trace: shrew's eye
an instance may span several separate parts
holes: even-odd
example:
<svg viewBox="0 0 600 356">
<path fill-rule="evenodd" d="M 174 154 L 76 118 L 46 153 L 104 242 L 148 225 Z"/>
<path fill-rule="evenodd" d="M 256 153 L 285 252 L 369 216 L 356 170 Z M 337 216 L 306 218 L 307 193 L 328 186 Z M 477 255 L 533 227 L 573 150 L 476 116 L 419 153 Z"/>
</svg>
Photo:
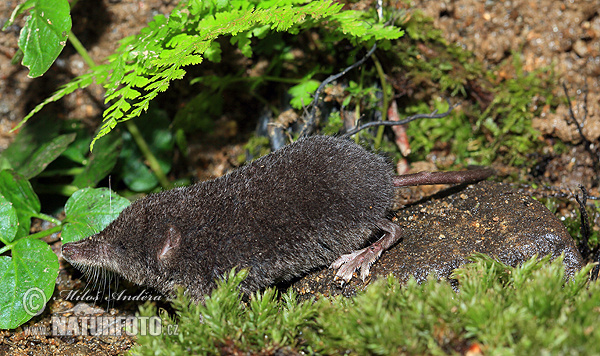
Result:
<svg viewBox="0 0 600 356">
<path fill-rule="evenodd" d="M 118 241 L 115 247 L 119 250 L 126 251 L 127 249 L 127 248 L 124 242 L 122 241 Z"/>
</svg>

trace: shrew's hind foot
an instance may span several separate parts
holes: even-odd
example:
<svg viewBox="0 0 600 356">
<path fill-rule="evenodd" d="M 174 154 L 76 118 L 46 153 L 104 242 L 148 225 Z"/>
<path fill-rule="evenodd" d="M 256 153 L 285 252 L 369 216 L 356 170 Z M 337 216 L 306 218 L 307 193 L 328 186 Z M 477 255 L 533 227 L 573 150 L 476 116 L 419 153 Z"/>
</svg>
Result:
<svg viewBox="0 0 600 356">
<path fill-rule="evenodd" d="M 340 278 L 346 283 L 352 279 L 353 273 L 360 268 L 360 278 L 364 281 L 369 274 L 370 267 L 380 256 L 383 251 L 386 250 L 400 240 L 402 228 L 398 225 L 389 220 L 382 220 L 376 225 L 385 232 L 381 238 L 369 246 L 363 249 L 354 251 L 348 254 L 343 255 L 331 264 L 331 268 L 337 269 L 336 278 Z"/>
</svg>

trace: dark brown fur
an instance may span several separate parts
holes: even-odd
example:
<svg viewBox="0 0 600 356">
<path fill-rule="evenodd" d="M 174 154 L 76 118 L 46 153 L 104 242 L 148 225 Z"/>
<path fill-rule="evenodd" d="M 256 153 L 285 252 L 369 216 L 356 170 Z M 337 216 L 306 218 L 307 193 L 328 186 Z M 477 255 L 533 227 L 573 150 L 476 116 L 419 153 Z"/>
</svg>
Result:
<svg viewBox="0 0 600 356">
<path fill-rule="evenodd" d="M 176 286 L 182 286 L 194 300 L 201 300 L 215 285 L 215 281 L 234 267 L 250 269 L 243 286 L 245 291 L 253 291 L 303 274 L 318 267 L 328 266 L 341 255 L 363 247 L 372 233 L 391 208 L 394 194 L 392 167 L 381 157 L 367 151 L 351 141 L 325 136 L 315 136 L 300 140 L 220 178 L 148 196 L 135 202 L 102 232 L 81 241 L 63 245 L 63 256 L 76 266 L 94 266 L 114 271 L 132 282 L 153 287 L 168 295 L 173 295 Z"/>
</svg>

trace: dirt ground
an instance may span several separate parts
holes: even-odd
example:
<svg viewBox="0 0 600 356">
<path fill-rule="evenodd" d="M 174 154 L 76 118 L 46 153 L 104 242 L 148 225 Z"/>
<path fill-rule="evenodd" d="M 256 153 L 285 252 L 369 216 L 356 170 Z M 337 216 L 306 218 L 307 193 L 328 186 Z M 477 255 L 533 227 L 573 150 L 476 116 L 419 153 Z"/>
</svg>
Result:
<svg viewBox="0 0 600 356">
<path fill-rule="evenodd" d="M 435 26 L 442 29 L 447 40 L 475 53 L 478 59 L 490 66 L 495 66 L 510 59 L 514 52 L 521 53 L 525 71 L 553 66 L 561 81 L 567 85 L 574 100 L 576 115 L 581 115 L 582 89 L 588 88 L 588 113 L 583 132 L 587 139 L 598 144 L 600 136 L 600 7 L 597 0 L 577 0 L 565 1 L 545 0 L 483 1 L 473 0 L 436 0 L 422 1 L 414 0 L 411 7 L 421 10 L 434 19 Z M 14 136 L 10 131 L 32 108 L 46 98 L 60 85 L 85 72 L 88 66 L 69 44 L 52 67 L 42 78 L 32 79 L 27 77 L 27 68 L 9 63 L 16 51 L 19 32 L 25 21 L 21 18 L 4 32 L 0 32 L 0 151 L 8 146 Z M 80 1 L 73 11 L 73 31 L 98 64 L 113 51 L 121 38 L 135 33 L 159 13 L 168 13 L 176 3 L 168 0 L 103 0 L 99 1 Z M 0 355 L 9 351 L 14 354 L 52 354 L 58 352 L 72 355 L 87 354 L 110 355 L 122 354 L 134 344 L 133 338 L 105 339 L 62 337 L 33 337 L 22 327 L 12 331 L 0 331 Z M 565 120 L 568 110 L 567 105 L 559 107 L 556 113 L 546 112 L 534 121 L 535 127 L 548 137 L 556 137 L 573 144 L 570 151 L 548 162 L 549 167 L 571 167 L 561 170 L 560 176 L 547 178 L 558 188 L 574 189 L 578 181 L 589 172 L 589 159 L 579 145 L 581 138 L 574 125 Z M 87 122 L 98 122 L 102 111 L 102 89 L 96 85 L 84 90 L 78 91 L 47 109 L 63 118 L 77 118 Z M 4 24 L 17 4 L 23 1 L 7 0 L 0 2 L 0 25 Z M 67 310 L 75 306 L 71 303 L 58 300 L 51 308 Z M 75 283 L 61 265 L 61 276 L 65 285 Z M 136 310 L 111 310 L 111 315 L 129 315 Z M 48 320 L 36 319 L 24 326 L 47 325 Z M 555 95 L 564 96 L 560 84 L 556 83 Z M 209 175 L 220 175 L 223 167 Z M 597 195 L 597 189 L 591 192 Z"/>
</svg>

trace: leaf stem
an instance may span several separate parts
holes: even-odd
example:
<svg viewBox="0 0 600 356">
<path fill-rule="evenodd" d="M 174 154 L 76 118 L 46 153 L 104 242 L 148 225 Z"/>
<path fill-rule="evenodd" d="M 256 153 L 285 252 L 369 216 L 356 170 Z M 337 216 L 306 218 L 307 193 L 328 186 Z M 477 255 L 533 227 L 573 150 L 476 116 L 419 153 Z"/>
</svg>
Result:
<svg viewBox="0 0 600 356">
<path fill-rule="evenodd" d="M 166 175 L 160 166 L 158 160 L 155 156 L 151 151 L 147 143 L 144 139 L 137 126 L 133 122 L 132 120 L 126 120 L 125 123 L 128 130 L 131 134 L 133 138 L 149 165 L 151 170 L 153 171 L 160 183 L 163 188 L 168 189 L 173 188 L 171 183 L 166 176 Z"/>
<path fill-rule="evenodd" d="M 76 191 L 80 189 L 80 188 L 73 185 L 63 185 L 55 184 L 50 186 L 48 185 L 40 185 L 36 186 L 35 191 L 39 193 L 43 193 L 58 194 L 66 196 L 70 196 Z"/>
<path fill-rule="evenodd" d="M 51 228 L 26 236 L 25 238 L 30 239 L 36 239 L 48 236 L 53 234 L 54 233 L 61 231 L 63 227 L 62 225 L 58 225 Z"/>
<path fill-rule="evenodd" d="M 69 31 L 68 38 L 68 39 L 73 46 L 76 50 L 82 57 L 85 62 L 87 63 L 90 68 L 94 68 L 96 65 L 95 63 L 85 48 L 72 31 Z"/>
<path fill-rule="evenodd" d="M 272 76 L 262 76 L 263 79 L 267 81 L 277 82 L 281 83 L 296 84 L 300 83 L 306 78 L 288 78 Z"/>
<path fill-rule="evenodd" d="M 38 218 L 52 223 L 61 226 L 62 224 L 62 222 L 60 220 L 48 215 L 42 213 L 38 213 L 36 214 L 32 214 L 32 216 Z"/>
<path fill-rule="evenodd" d="M 168 189 L 172 187 L 172 185 L 161 168 L 155 156 L 150 150 L 148 145 L 143 138 L 136 125 L 129 119 L 126 123 L 126 127 L 131 134 L 142 153 L 148 162 L 151 170 L 153 171 L 163 188 Z M 81 43 L 71 30 L 69 33 L 69 39 L 74 47 L 88 65 L 91 68 L 96 67 L 95 63 Z"/>
<path fill-rule="evenodd" d="M 49 177 L 61 175 L 67 175 L 74 176 L 80 174 L 84 171 L 84 167 L 72 167 L 74 168 L 62 169 L 50 170 L 46 170 L 37 175 L 37 177 Z"/>
</svg>

